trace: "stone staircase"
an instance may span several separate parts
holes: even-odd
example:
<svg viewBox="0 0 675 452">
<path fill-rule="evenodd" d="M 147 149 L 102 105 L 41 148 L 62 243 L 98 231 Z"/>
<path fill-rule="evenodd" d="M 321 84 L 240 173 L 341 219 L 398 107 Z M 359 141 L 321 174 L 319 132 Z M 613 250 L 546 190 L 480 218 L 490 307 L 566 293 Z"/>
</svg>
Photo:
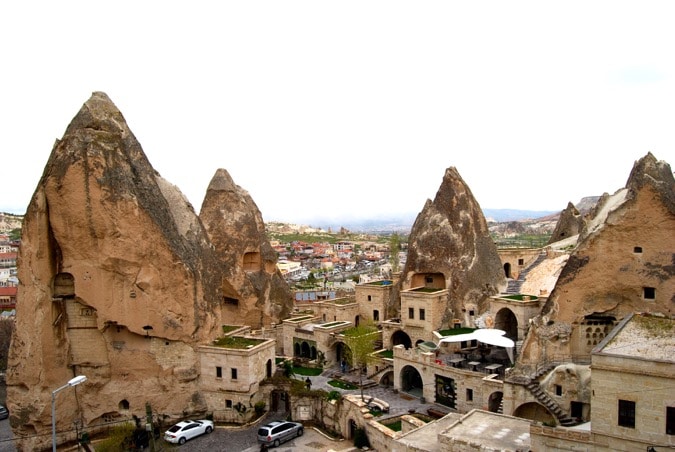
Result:
<svg viewBox="0 0 675 452">
<path fill-rule="evenodd" d="M 553 400 L 541 387 L 538 382 L 533 380 L 526 384 L 525 386 L 541 404 L 547 408 L 557 419 L 560 425 L 567 427 L 578 425 L 575 419 L 568 416 L 563 410 L 558 403 Z"/>
<path fill-rule="evenodd" d="M 521 271 L 517 279 L 510 279 L 506 289 L 506 293 L 511 294 L 519 294 L 523 283 L 525 281 L 527 274 L 544 260 L 546 259 L 546 252 L 541 252 L 535 261 L 534 261 L 526 268 Z"/>
</svg>

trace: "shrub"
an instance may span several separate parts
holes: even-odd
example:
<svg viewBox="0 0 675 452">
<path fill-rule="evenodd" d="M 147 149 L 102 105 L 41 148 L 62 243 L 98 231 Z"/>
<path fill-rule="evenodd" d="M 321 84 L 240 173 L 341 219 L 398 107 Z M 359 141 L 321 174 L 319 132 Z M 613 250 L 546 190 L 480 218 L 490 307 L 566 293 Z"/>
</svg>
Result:
<svg viewBox="0 0 675 452">
<path fill-rule="evenodd" d="M 132 423 L 124 423 L 112 427 L 108 436 L 103 440 L 96 444 L 96 452 L 116 452 L 120 450 L 126 450 L 125 448 L 132 439 L 132 437 L 135 427 Z"/>
<path fill-rule="evenodd" d="M 255 403 L 254 408 L 257 417 L 259 417 L 265 412 L 266 402 L 261 400 Z"/>
</svg>

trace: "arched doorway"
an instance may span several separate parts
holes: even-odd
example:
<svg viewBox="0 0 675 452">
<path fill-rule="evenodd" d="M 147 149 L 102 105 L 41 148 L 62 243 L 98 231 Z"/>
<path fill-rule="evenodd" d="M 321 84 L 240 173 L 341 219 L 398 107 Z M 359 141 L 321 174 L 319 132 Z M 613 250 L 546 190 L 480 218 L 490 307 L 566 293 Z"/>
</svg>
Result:
<svg viewBox="0 0 675 452">
<path fill-rule="evenodd" d="M 505 277 L 511 279 L 512 277 L 511 268 L 511 264 L 507 262 L 503 265 L 503 266 Z"/>
<path fill-rule="evenodd" d="M 361 316 L 357 315 L 356 314 L 354 322 L 356 327 L 358 327 L 360 322 L 360 317 Z"/>
<path fill-rule="evenodd" d="M 502 413 L 503 411 L 501 405 L 503 397 L 503 393 L 500 391 L 496 391 L 498 392 L 491 393 L 488 399 L 488 411 L 496 413 Z"/>
<path fill-rule="evenodd" d="M 356 422 L 352 419 L 350 419 L 348 423 L 348 431 L 347 433 L 348 435 L 346 439 L 352 439 L 355 437 L 356 429 L 357 431 L 357 426 Z"/>
<path fill-rule="evenodd" d="M 412 342 L 408 334 L 401 330 L 398 330 L 392 334 L 392 346 L 400 345 L 404 345 L 405 348 L 408 349 L 412 347 Z"/>
<path fill-rule="evenodd" d="M 301 357 L 306 358 L 310 358 L 310 345 L 306 342 L 302 342 L 301 347 Z"/>
<path fill-rule="evenodd" d="M 289 395 L 286 391 L 275 389 L 270 394 L 270 412 L 281 412 L 288 413 L 290 410 L 290 399 Z"/>
<path fill-rule="evenodd" d="M 393 371 L 389 371 L 385 373 L 384 373 L 381 379 L 380 380 L 379 384 L 386 387 L 390 387 L 393 386 L 394 380 L 394 373 Z"/>
<path fill-rule="evenodd" d="M 423 380 L 420 374 L 416 368 L 409 365 L 407 365 L 402 368 L 400 376 L 400 386 L 402 391 L 421 398 L 423 395 Z"/>
<path fill-rule="evenodd" d="M 556 418 L 541 404 L 534 402 L 529 402 L 519 406 L 514 412 L 513 416 L 549 424 L 550 425 L 556 425 Z"/>
<path fill-rule="evenodd" d="M 510 309 L 506 308 L 501 308 L 497 313 L 495 317 L 495 328 L 505 331 L 505 337 L 513 340 L 514 342 L 518 340 L 518 321 L 514 313 Z"/>
<path fill-rule="evenodd" d="M 272 376 L 272 369 L 273 371 L 272 360 L 270 359 L 269 358 L 266 364 L 266 376 L 267 378 L 271 378 Z"/>
</svg>

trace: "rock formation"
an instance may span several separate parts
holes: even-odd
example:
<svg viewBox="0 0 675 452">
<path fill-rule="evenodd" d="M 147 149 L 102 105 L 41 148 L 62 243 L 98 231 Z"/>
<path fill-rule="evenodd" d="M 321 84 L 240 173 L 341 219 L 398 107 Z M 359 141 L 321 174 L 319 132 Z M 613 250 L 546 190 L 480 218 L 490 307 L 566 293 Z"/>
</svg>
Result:
<svg viewBox="0 0 675 452">
<path fill-rule="evenodd" d="M 211 180 L 201 208 L 200 217 L 214 246 L 217 257 L 223 268 L 223 276 L 224 316 L 254 327 L 268 326 L 279 319 L 288 317 L 293 304 L 291 292 L 276 266 L 278 256 L 271 246 L 265 232 L 265 227 L 261 213 L 248 193 L 233 182 L 227 170 L 219 169 Z"/>
<path fill-rule="evenodd" d="M 567 207 L 561 213 L 555 228 L 548 242 L 548 244 L 554 243 L 567 238 L 577 235 L 583 227 L 584 223 L 583 217 L 577 208 L 570 202 L 569 202 Z"/>
<path fill-rule="evenodd" d="M 199 357 L 195 348 L 218 337 L 223 323 L 223 280 L 242 271 L 241 259 L 221 260 L 228 252 L 213 246 L 199 218 L 181 192 L 155 172 L 119 110 L 104 93 L 93 93 L 69 125 L 62 139 L 56 142 L 24 218 L 18 264 L 17 323 L 11 345 L 7 377 L 11 424 L 23 450 L 35 450 L 51 440 L 51 392 L 77 375 L 85 375 L 88 381 L 58 395 L 58 412 L 70 414 L 58 418 L 58 430 L 69 428 L 77 417 L 87 426 L 144 412 L 148 402 L 156 412 L 171 416 L 205 412 L 206 405 L 199 392 Z M 274 289 L 259 297 L 261 308 L 271 304 L 263 297 Z M 241 291 L 237 280 L 231 282 L 233 291 Z M 269 309 L 268 317 L 284 311 Z M 253 242 L 261 241 L 257 233 Z"/>
<path fill-rule="evenodd" d="M 672 316 L 675 288 L 675 182 L 669 165 L 649 153 L 635 164 L 625 187 L 612 195 L 603 195 L 580 233 L 577 248 L 571 255 L 561 273 L 556 285 L 540 315 L 533 320 L 524 344 L 520 362 L 522 371 L 547 361 L 589 357 L 591 351 L 620 320 L 630 313 L 638 312 L 659 313 Z"/>
<path fill-rule="evenodd" d="M 468 187 L 454 167 L 449 167 L 445 172 L 443 180 L 434 200 L 427 200 L 423 209 L 415 220 L 409 237 L 407 261 L 401 277 L 402 289 L 409 289 L 419 284 L 417 275 L 442 273 L 445 281 L 445 286 L 448 290 L 448 300 L 443 322 L 446 326 L 454 318 L 460 318 L 464 324 L 470 324 L 467 311 L 476 309 L 478 315 L 487 309 L 487 301 L 489 297 L 498 293 L 506 286 L 505 277 L 495 243 L 489 235 L 487 224 L 481 209 Z"/>
</svg>

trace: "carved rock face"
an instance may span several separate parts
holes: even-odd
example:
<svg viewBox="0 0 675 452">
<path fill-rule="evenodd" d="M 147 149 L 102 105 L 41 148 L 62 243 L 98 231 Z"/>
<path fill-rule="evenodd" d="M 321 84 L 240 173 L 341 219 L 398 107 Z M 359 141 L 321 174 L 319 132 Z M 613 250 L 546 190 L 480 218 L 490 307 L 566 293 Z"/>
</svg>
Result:
<svg viewBox="0 0 675 452">
<path fill-rule="evenodd" d="M 535 318 L 523 348 L 521 363 L 535 365 L 549 359 L 562 359 L 571 356 L 590 358 L 590 353 L 621 319 L 633 312 L 659 313 L 670 316 L 675 290 L 675 183 L 669 165 L 656 159 L 652 154 L 648 154 L 635 164 L 626 186 L 612 195 L 604 195 L 586 221 L 577 246 L 562 271 L 555 287 L 540 316 Z M 553 341 L 546 332 L 553 328 L 569 328 L 571 334 Z"/>
<path fill-rule="evenodd" d="M 489 297 L 498 293 L 505 287 L 505 277 L 496 247 L 490 236 L 482 210 L 456 169 L 451 167 L 446 170 L 442 183 L 433 201 L 428 200 L 414 223 L 409 239 L 407 260 L 402 276 L 402 288 L 406 289 L 425 284 L 421 275 L 430 274 L 442 274 L 448 293 L 448 301 L 444 322 L 446 326 L 452 318 L 463 318 L 462 308 L 476 309 L 480 314 L 486 307 L 486 302 Z"/>
<path fill-rule="evenodd" d="M 105 417 L 143 415 L 146 402 L 157 412 L 171 416 L 205 412 L 206 405 L 199 394 L 199 359 L 195 346 L 212 341 L 223 331 L 223 281 L 229 280 L 231 290 L 256 298 L 258 303 L 248 309 L 271 318 L 284 309 L 273 310 L 268 297 L 286 283 L 275 281 L 255 288 L 247 279 L 232 276 L 245 274 L 239 248 L 231 259 L 228 249 L 213 245 L 199 218 L 181 192 L 155 172 L 118 109 L 104 93 L 94 93 L 69 125 L 61 141 L 57 140 L 24 218 L 18 268 L 17 323 L 10 352 L 8 372 L 8 399 L 16 436 L 48 432 L 51 426 L 50 393 L 76 375 L 87 375 L 87 382 L 59 395 L 59 412 L 71 414 L 59 419 L 59 428 L 72 428 L 72 421 L 82 415 L 85 426 Z M 268 266 L 273 259 L 261 241 L 259 212 L 249 197 L 246 203 L 229 206 L 228 217 L 250 219 L 242 222 L 237 238 L 247 246 L 259 249 Z M 40 436 L 25 441 L 25 450 L 39 449 Z M 227 323 L 244 323 L 236 317 L 228 316 Z M 219 240 L 231 230 L 220 230 Z"/>
<path fill-rule="evenodd" d="M 225 316 L 255 327 L 267 326 L 276 319 L 287 317 L 293 307 L 292 294 L 276 266 L 277 256 L 265 234 L 265 226 L 260 212 L 248 192 L 235 184 L 227 171 L 219 168 L 210 183 L 200 213 L 200 217 L 214 246 L 219 262 L 223 262 L 223 292 L 228 301 L 225 305 Z"/>
</svg>

